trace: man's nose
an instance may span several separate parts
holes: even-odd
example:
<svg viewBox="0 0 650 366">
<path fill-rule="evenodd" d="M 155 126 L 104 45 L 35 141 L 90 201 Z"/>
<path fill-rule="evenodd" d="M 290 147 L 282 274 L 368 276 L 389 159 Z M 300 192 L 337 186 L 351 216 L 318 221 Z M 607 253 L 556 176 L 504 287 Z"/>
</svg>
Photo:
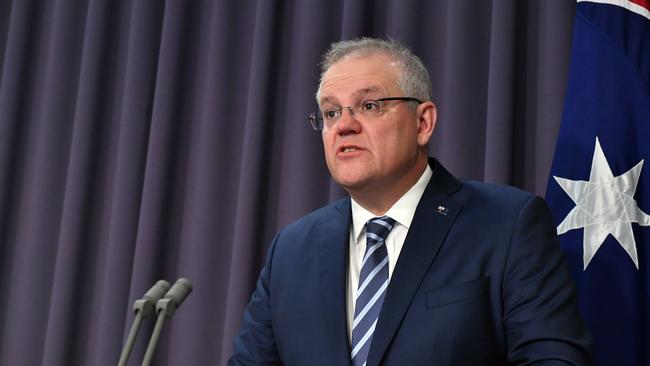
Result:
<svg viewBox="0 0 650 366">
<path fill-rule="evenodd" d="M 361 126 L 359 122 L 356 117 L 354 110 L 350 107 L 341 107 L 341 115 L 339 120 L 336 125 L 337 130 L 339 134 L 356 133 L 360 132 L 360 128 Z M 346 109 L 349 113 L 345 113 Z"/>
</svg>

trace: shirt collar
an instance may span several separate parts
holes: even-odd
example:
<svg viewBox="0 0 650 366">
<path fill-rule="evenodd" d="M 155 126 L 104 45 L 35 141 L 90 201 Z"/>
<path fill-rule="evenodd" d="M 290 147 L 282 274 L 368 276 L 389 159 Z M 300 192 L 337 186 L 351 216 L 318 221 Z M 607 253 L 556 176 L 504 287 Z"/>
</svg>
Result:
<svg viewBox="0 0 650 366">
<path fill-rule="evenodd" d="M 424 171 L 416 183 L 401 197 L 397 200 L 385 214 L 393 219 L 398 223 L 409 229 L 418 203 L 432 175 L 432 169 L 427 165 Z M 364 208 L 353 199 L 351 199 L 352 221 L 352 225 L 353 233 L 356 243 L 358 243 L 361 235 L 364 231 L 367 221 L 377 216 Z"/>
</svg>

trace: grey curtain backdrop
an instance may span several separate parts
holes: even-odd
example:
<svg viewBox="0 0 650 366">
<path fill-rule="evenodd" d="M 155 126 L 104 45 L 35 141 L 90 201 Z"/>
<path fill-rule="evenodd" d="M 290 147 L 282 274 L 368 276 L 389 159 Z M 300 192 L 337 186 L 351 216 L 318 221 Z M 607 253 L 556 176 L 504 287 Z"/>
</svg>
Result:
<svg viewBox="0 0 650 366">
<path fill-rule="evenodd" d="M 205 0 L 1 0 L 0 5 L 0 365 L 115 365 L 132 320 L 131 304 L 157 280 L 187 277 L 194 283 L 194 291 L 164 329 L 155 365 L 223 365 L 274 232 L 302 215 L 343 195 L 343 191 L 331 182 L 323 159 L 320 136 L 309 128 L 306 115 L 316 107 L 313 96 L 318 80 L 319 57 L 331 41 L 360 36 L 389 36 L 409 44 L 430 68 L 440 118 L 430 149 L 456 176 L 512 184 L 543 195 L 561 116 L 575 3 L 568 1 L 287 0 Z M 150 320 L 143 329 L 129 364 L 140 364 L 152 326 Z"/>
</svg>

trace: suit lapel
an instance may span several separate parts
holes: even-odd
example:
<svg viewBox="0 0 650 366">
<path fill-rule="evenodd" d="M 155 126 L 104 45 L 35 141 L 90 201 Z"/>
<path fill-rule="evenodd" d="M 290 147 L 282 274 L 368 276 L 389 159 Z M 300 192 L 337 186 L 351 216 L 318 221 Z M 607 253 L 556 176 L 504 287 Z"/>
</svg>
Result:
<svg viewBox="0 0 650 366">
<path fill-rule="evenodd" d="M 336 204 L 330 215 L 324 219 L 322 224 L 314 235 L 314 239 L 318 241 L 320 274 L 319 272 L 322 289 L 322 311 L 324 316 L 332 351 L 331 358 L 337 365 L 349 365 L 351 361 L 347 331 L 346 302 L 347 274 L 347 268 L 349 237 L 349 227 L 351 219 L 350 199 L 348 198 Z"/>
<path fill-rule="evenodd" d="M 461 209 L 462 204 L 453 199 L 449 195 L 461 187 L 452 175 L 432 158 L 430 164 L 434 171 L 433 175 L 416 209 L 414 217 L 388 287 L 387 292 L 373 337 L 367 365 L 372 366 L 379 364 L 399 327 L 424 277 L 436 256 L 443 241 Z"/>
</svg>

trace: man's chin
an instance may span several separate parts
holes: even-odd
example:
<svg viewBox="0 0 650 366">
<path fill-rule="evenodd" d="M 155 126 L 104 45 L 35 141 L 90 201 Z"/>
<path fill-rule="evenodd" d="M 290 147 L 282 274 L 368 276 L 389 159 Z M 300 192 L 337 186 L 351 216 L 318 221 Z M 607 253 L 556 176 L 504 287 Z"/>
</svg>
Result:
<svg viewBox="0 0 650 366">
<path fill-rule="evenodd" d="M 361 190 L 365 187 L 367 183 L 366 179 L 340 178 L 334 178 L 334 181 L 338 184 L 345 190 L 349 193 L 357 192 Z"/>
</svg>

